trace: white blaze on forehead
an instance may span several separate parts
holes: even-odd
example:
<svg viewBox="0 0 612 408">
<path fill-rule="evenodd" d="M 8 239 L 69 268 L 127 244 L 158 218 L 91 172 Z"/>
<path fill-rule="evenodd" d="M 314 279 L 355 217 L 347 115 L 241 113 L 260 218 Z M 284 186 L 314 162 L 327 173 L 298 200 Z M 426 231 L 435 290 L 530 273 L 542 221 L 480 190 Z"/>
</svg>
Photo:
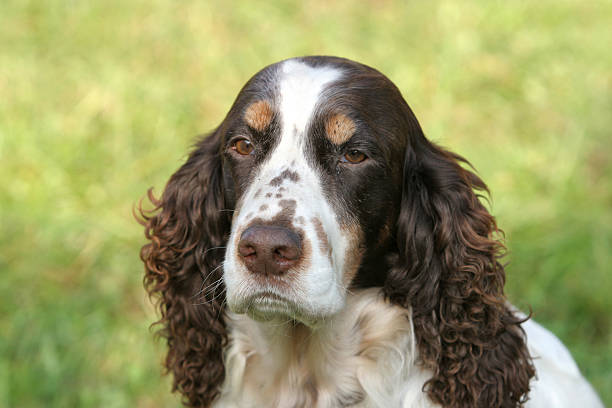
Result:
<svg viewBox="0 0 612 408">
<path fill-rule="evenodd" d="M 305 131 L 314 109 L 319 99 L 319 95 L 326 85 L 340 78 L 342 72 L 336 68 L 328 67 L 311 67 L 301 62 L 294 60 L 288 60 L 282 64 L 280 81 L 279 110 L 282 116 L 283 127 L 282 136 L 285 136 L 289 132 L 303 133 Z"/>
<path fill-rule="evenodd" d="M 330 67 L 312 67 L 304 63 L 294 60 L 288 60 L 283 63 L 279 73 L 278 86 L 279 90 L 278 101 L 278 110 L 281 124 L 280 139 L 279 143 L 270 155 L 261 170 L 260 175 L 266 177 L 271 172 L 277 172 L 283 165 L 287 166 L 291 163 L 294 170 L 299 170 L 302 176 L 315 176 L 313 169 L 307 164 L 305 147 L 306 133 L 309 124 L 312 120 L 315 108 L 320 99 L 321 92 L 331 83 L 341 77 L 341 70 Z"/>
</svg>

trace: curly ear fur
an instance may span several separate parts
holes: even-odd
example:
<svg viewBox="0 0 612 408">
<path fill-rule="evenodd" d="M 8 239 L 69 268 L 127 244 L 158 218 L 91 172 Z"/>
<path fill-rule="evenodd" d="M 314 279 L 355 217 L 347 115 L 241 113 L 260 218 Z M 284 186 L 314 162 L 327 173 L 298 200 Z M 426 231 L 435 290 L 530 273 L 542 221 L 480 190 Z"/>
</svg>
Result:
<svg viewBox="0 0 612 408">
<path fill-rule="evenodd" d="M 432 400 L 446 407 L 517 407 L 525 401 L 530 379 L 535 373 L 525 342 L 524 333 L 520 327 L 521 320 L 515 317 L 509 309 L 503 291 L 505 272 L 499 261 L 505 248 L 494 235 L 499 233 L 495 220 L 481 203 L 473 190 L 488 192 L 486 185 L 477 175 L 461 166 L 468 163 L 462 157 L 444 150 L 429 142 L 421 135 L 416 144 L 407 149 L 404 166 L 404 182 L 397 234 L 399 254 L 385 284 L 385 293 L 394 303 L 412 307 L 415 329 L 422 363 L 434 371 L 434 375 L 425 385 L 425 390 Z"/>
<path fill-rule="evenodd" d="M 148 196 L 155 208 L 150 211 L 139 208 L 141 224 L 145 225 L 145 235 L 150 242 L 142 247 L 140 256 L 145 264 L 144 284 L 150 296 L 158 298 L 161 318 L 157 323 L 162 326 L 158 334 L 166 339 L 169 348 L 165 361 L 166 370 L 174 375 L 173 391 L 177 390 L 183 394 L 185 404 L 192 407 L 208 407 L 217 395 L 225 374 L 222 359 L 222 351 L 227 341 L 223 304 L 224 290 L 221 268 L 225 245 L 230 228 L 229 212 L 224 211 L 223 177 L 218 134 L 213 134 L 199 142 L 185 163 L 170 179 L 160 199 L 156 199 L 149 189 Z"/>
</svg>

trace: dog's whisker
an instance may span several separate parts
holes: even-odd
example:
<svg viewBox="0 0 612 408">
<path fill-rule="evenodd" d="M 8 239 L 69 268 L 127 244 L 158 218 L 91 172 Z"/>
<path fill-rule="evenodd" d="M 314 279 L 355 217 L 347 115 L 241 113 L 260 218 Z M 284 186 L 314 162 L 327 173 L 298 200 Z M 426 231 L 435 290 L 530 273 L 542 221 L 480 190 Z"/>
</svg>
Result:
<svg viewBox="0 0 612 408">
<path fill-rule="evenodd" d="M 205 255 L 209 252 L 213 250 L 224 249 L 226 249 L 226 246 L 219 246 L 215 247 L 212 247 L 207 249 L 203 251 L 202 252 L 203 255 Z"/>
<path fill-rule="evenodd" d="M 209 290 L 208 289 L 214 286 L 216 287 L 217 286 L 223 281 L 223 277 L 222 277 L 207 285 L 205 288 L 204 285 L 205 281 L 203 281 L 201 286 L 200 289 L 191 297 L 196 297 L 205 292 Z"/>
<path fill-rule="evenodd" d="M 204 302 L 192 303 L 192 305 L 196 306 L 209 304 L 213 304 L 216 299 L 224 293 L 225 293 L 226 289 L 224 287 L 223 290 L 219 292 L 214 294 L 214 296 L 210 299 L 202 301 Z"/>
</svg>

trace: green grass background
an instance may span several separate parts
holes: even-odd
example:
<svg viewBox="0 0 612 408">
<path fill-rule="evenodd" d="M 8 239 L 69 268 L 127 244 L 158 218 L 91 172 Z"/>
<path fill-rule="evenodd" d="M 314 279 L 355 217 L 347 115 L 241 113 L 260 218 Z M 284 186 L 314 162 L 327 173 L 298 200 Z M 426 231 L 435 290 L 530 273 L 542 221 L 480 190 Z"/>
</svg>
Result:
<svg viewBox="0 0 612 408">
<path fill-rule="evenodd" d="M 308 54 L 332 54 L 353 58 L 382 70 L 397 84 L 419 118 L 429 137 L 469 158 L 493 191 L 492 210 L 507 235 L 509 257 L 507 293 L 512 301 L 524 309 L 532 306 L 536 319 L 555 332 L 568 345 L 583 371 L 608 405 L 612 405 L 612 127 L 612 1 L 557 0 L 523 1 L 305 1 L 47 0 L 1 0 L 0 15 L 0 407 L 177 407 L 179 399 L 169 393 L 170 379 L 161 376 L 162 345 L 155 343 L 148 327 L 156 316 L 141 286 L 143 270 L 137 254 L 144 241 L 141 227 L 132 219 L 131 208 L 150 185 L 160 192 L 171 173 L 181 164 L 195 135 L 211 129 L 221 121 L 242 84 L 261 67 L 287 57 Z"/>
</svg>

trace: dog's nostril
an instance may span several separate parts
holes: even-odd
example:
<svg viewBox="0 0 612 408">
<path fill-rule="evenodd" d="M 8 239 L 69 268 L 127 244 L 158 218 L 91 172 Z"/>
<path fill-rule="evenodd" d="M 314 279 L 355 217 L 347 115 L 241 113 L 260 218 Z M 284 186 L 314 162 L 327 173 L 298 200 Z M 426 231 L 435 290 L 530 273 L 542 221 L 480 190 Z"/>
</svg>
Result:
<svg viewBox="0 0 612 408">
<path fill-rule="evenodd" d="M 239 254 L 244 257 L 256 255 L 256 251 L 254 247 L 250 245 L 239 245 L 238 251 L 239 249 Z"/>
<path fill-rule="evenodd" d="M 294 260 L 298 258 L 300 254 L 300 252 L 298 248 L 293 246 L 283 246 L 275 249 L 274 252 L 275 256 L 276 256 L 282 260 Z"/>
<path fill-rule="evenodd" d="M 251 226 L 242 233 L 238 246 L 238 253 L 246 267 L 253 273 L 272 274 L 278 275 L 284 273 L 299 262 L 302 251 L 300 237 L 293 231 L 285 227 L 273 226 Z"/>
</svg>

